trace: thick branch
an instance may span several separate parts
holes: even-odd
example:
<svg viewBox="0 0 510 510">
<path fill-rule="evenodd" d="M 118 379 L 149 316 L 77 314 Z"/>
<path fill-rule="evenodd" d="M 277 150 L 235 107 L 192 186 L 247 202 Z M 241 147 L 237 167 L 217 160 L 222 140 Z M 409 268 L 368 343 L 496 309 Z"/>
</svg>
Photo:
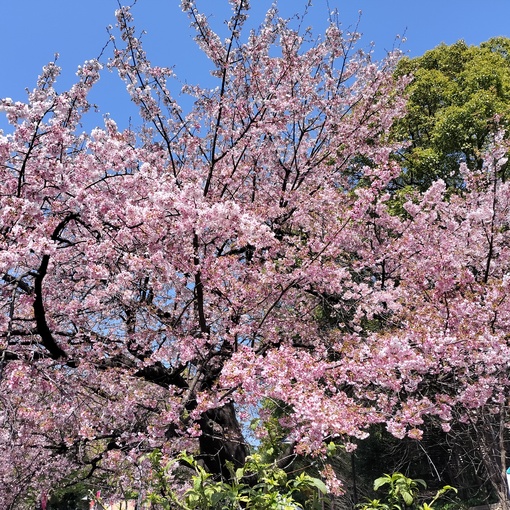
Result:
<svg viewBox="0 0 510 510">
<path fill-rule="evenodd" d="M 50 352 L 51 356 L 56 359 L 60 358 L 67 357 L 66 353 L 58 346 L 51 332 L 47 323 L 45 310 L 42 297 L 42 283 L 46 275 L 50 257 L 49 255 L 44 255 L 37 275 L 34 281 L 35 298 L 33 307 L 37 330 L 37 332 L 41 338 L 42 343 L 46 349 Z"/>
<path fill-rule="evenodd" d="M 34 289 L 27 283 L 20 278 L 15 277 L 7 273 L 6 273 L 1 277 L 5 282 L 15 284 L 17 288 L 21 289 L 21 290 L 27 294 L 32 294 Z"/>
<path fill-rule="evenodd" d="M 196 299 L 196 307 L 198 315 L 200 330 L 202 334 L 209 334 L 209 327 L 208 327 L 204 309 L 205 303 L 204 298 L 203 283 L 201 277 L 201 271 L 197 270 L 195 274 L 195 284 L 194 291 Z M 200 263 L 198 252 L 199 244 L 196 232 L 194 235 L 193 244 L 195 252 L 194 263 L 197 267 Z"/>
<path fill-rule="evenodd" d="M 167 389 L 171 386 L 173 386 L 184 389 L 188 387 L 187 382 L 181 374 L 182 369 L 177 369 L 171 370 L 165 367 L 162 363 L 158 361 L 152 365 L 144 367 L 135 373 L 135 377 L 140 377 L 147 381 Z"/>
<path fill-rule="evenodd" d="M 33 307 L 36 324 L 37 332 L 40 335 L 43 346 L 48 350 L 52 358 L 56 359 L 68 357 L 65 351 L 60 348 L 56 342 L 47 323 L 42 294 L 42 283 L 47 273 L 50 257 L 47 253 L 42 258 L 41 264 L 34 280 L 34 286 L 35 298 Z M 73 213 L 65 217 L 56 227 L 51 237 L 52 241 L 58 241 L 61 234 L 69 222 L 77 218 L 77 215 Z"/>
</svg>

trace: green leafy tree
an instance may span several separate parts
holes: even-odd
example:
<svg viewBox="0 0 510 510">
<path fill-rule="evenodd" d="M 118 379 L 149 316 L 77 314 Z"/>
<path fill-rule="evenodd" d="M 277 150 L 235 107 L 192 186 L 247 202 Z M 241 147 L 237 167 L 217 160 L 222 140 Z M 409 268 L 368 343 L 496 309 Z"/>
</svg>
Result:
<svg viewBox="0 0 510 510">
<path fill-rule="evenodd" d="M 499 36 L 477 46 L 468 46 L 463 40 L 449 46 L 442 44 L 417 58 L 404 58 L 399 62 L 396 72 L 397 76 L 412 75 L 413 79 L 407 89 L 409 96 L 407 113 L 395 126 L 393 132 L 395 138 L 409 142 L 408 148 L 399 154 L 398 159 L 404 170 L 397 182 L 399 188 L 411 187 L 425 190 L 438 178 L 443 179 L 450 188 L 462 184 L 462 177 L 459 173 L 459 164 L 464 161 L 469 169 L 480 169 L 483 162 L 482 156 L 497 128 L 507 127 L 510 117 L 510 40 Z"/>
</svg>

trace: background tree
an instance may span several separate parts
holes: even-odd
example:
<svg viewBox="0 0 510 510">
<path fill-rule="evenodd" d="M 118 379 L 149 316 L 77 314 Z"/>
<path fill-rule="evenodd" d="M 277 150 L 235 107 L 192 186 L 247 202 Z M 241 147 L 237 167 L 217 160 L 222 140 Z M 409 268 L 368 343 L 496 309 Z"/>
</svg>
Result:
<svg viewBox="0 0 510 510">
<path fill-rule="evenodd" d="M 496 130 L 507 126 L 510 112 L 510 58 L 508 53 L 509 39 L 498 37 L 476 46 L 469 46 L 462 40 L 450 46 L 442 44 L 417 58 L 403 58 L 398 64 L 396 74 L 400 76 L 410 74 L 414 77 L 407 89 L 409 96 L 406 115 L 395 124 L 394 133 L 397 138 L 409 143 L 408 148 L 400 152 L 398 159 L 404 170 L 397 182 L 398 186 L 416 186 L 425 191 L 437 178 L 443 179 L 449 187 L 461 185 L 463 179 L 459 172 L 459 164 L 464 161 L 470 169 L 480 169 L 483 163 L 483 156 Z M 504 176 L 506 166 L 502 170 Z"/>
</svg>

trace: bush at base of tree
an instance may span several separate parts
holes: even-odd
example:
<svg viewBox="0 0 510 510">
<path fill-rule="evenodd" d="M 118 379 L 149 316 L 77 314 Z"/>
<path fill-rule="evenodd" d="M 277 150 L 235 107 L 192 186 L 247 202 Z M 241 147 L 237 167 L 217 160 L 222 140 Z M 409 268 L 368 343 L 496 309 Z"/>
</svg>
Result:
<svg viewBox="0 0 510 510">
<path fill-rule="evenodd" d="M 420 490 L 426 489 L 427 485 L 423 479 L 412 479 L 407 477 L 401 473 L 385 474 L 374 481 L 374 491 L 384 488 L 386 493 L 382 499 L 369 500 L 356 506 L 361 510 L 433 510 L 438 501 L 451 491 L 457 493 L 456 489 L 448 485 L 443 487 L 427 502 L 421 501 L 420 494 Z"/>
<path fill-rule="evenodd" d="M 321 480 L 310 476 L 302 472 L 289 479 L 287 472 L 273 464 L 264 463 L 258 454 L 249 456 L 244 467 L 235 469 L 232 465 L 230 480 L 226 482 L 215 480 L 191 455 L 181 454 L 177 460 L 192 469 L 193 473 L 188 487 L 183 489 L 181 494 L 176 493 L 173 485 L 174 479 L 172 472 L 175 467 L 175 460 L 165 466 L 161 466 L 161 455 L 156 451 L 149 456 L 154 469 L 150 482 L 154 483 L 153 488 L 146 497 L 146 501 L 159 506 L 163 509 L 173 510 L 178 508 L 184 510 L 220 508 L 227 510 L 235 510 L 242 508 L 257 510 L 287 510 L 303 508 L 310 509 L 319 508 L 327 492 L 327 488 Z"/>
</svg>

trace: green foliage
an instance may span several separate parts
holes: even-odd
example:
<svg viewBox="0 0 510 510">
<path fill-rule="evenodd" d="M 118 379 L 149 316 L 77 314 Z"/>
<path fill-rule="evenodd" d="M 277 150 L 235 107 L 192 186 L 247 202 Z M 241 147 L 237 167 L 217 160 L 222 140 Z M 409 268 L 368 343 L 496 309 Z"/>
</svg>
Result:
<svg viewBox="0 0 510 510">
<path fill-rule="evenodd" d="M 251 455 L 242 469 L 230 465 L 231 478 L 229 482 L 216 480 L 190 455 L 182 453 L 177 460 L 192 469 L 191 484 L 181 496 L 174 490 L 172 469 L 175 463 L 171 462 L 165 466 L 161 465 L 162 456 L 158 451 L 148 455 L 153 467 L 152 489 L 145 500 L 164 510 L 176 509 L 187 510 L 204 510 L 208 509 L 235 510 L 242 508 L 254 510 L 287 510 L 319 508 L 319 494 L 324 495 L 328 492 L 325 485 L 321 480 L 303 472 L 293 478 L 289 478 L 286 472 L 274 463 L 264 462 L 259 454 Z M 297 501 L 305 501 L 304 506 Z"/>
<path fill-rule="evenodd" d="M 393 505 L 394 508 L 396 504 L 401 508 L 400 504 L 403 502 L 403 507 L 408 507 L 412 506 L 418 495 L 420 486 L 426 489 L 426 484 L 424 480 L 420 479 L 411 479 L 400 473 L 396 473 L 389 475 L 387 474 L 382 477 L 378 478 L 374 481 L 374 490 L 377 490 L 386 485 L 387 485 L 387 495 L 388 499 Z"/>
<path fill-rule="evenodd" d="M 462 178 L 459 173 L 459 162 L 465 162 L 470 169 L 481 168 L 482 155 L 498 126 L 507 127 L 510 119 L 510 40 L 499 37 L 483 43 L 478 47 L 466 45 L 462 40 L 450 46 L 443 44 L 414 59 L 404 58 L 397 67 L 396 76 L 413 75 L 413 80 L 407 88 L 409 96 L 406 115 L 394 127 L 393 134 L 395 138 L 409 143 L 409 147 L 396 156 L 404 170 L 397 183 L 400 187 L 410 185 L 421 190 L 427 189 L 433 181 L 439 178 L 444 180 L 450 188 L 461 186 Z"/>
<path fill-rule="evenodd" d="M 457 492 L 456 488 L 446 485 L 436 492 L 435 496 L 428 502 L 419 502 L 420 489 L 426 489 L 427 486 L 425 481 L 421 479 L 412 479 L 400 473 L 393 473 L 377 478 L 374 482 L 374 491 L 384 488 L 386 492 L 384 500 L 378 499 L 369 500 L 357 506 L 361 510 L 434 510 L 434 504 L 449 491 Z"/>
</svg>

